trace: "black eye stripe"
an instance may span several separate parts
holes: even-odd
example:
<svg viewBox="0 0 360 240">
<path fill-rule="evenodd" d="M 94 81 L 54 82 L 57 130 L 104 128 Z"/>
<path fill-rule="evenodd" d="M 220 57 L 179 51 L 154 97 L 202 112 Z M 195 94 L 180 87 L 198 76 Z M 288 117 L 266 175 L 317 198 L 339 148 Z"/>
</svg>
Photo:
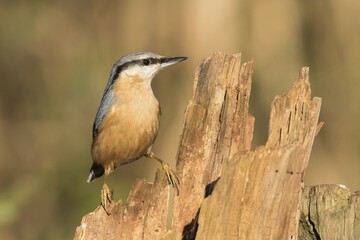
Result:
<svg viewBox="0 0 360 240">
<path fill-rule="evenodd" d="M 111 85 L 113 84 L 118 77 L 121 71 L 127 67 L 127 66 L 123 64 L 124 65 L 119 65 L 114 68 L 112 72 L 110 78 L 111 76 Z"/>
<path fill-rule="evenodd" d="M 161 63 L 161 59 L 153 58 L 144 58 L 146 59 L 134 60 L 133 63 L 135 64 L 148 66 L 150 65 L 157 64 Z"/>
<path fill-rule="evenodd" d="M 145 59 L 140 59 L 131 61 L 123 64 L 122 67 L 122 69 L 125 69 L 131 66 L 136 65 L 149 66 L 155 64 L 159 64 L 164 62 L 165 58 L 157 59 L 159 58 L 143 58 Z"/>
<path fill-rule="evenodd" d="M 121 65 L 116 66 L 113 70 L 111 76 L 112 74 L 112 82 L 114 82 L 118 77 L 120 72 L 134 65 L 149 66 L 154 64 L 158 64 L 162 63 L 167 59 L 165 58 L 159 58 L 161 59 L 155 58 L 147 58 L 143 59 L 140 59 L 127 62 Z M 145 62 L 144 64 L 144 60 Z"/>
</svg>

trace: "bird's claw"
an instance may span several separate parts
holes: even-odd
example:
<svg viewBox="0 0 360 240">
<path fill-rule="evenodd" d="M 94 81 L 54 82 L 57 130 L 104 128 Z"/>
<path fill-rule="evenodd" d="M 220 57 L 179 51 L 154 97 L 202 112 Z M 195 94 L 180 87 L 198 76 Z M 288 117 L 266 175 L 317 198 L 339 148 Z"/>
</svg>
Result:
<svg viewBox="0 0 360 240">
<path fill-rule="evenodd" d="M 113 200 L 113 192 L 108 186 L 105 182 L 101 191 L 101 204 L 103 208 L 107 214 L 108 215 L 110 215 L 107 208 L 112 202 Z"/>
<path fill-rule="evenodd" d="M 179 191 L 180 181 L 178 176 L 177 175 L 171 168 L 167 163 L 163 162 L 162 163 L 162 167 L 164 172 L 165 172 L 168 182 L 168 184 L 172 186 L 175 190 L 176 188 L 177 196 L 179 195 Z"/>
</svg>

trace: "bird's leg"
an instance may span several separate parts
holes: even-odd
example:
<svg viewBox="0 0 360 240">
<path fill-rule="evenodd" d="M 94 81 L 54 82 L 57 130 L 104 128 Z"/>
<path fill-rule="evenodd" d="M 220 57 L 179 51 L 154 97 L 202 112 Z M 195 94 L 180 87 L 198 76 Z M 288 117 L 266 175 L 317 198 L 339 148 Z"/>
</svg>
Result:
<svg viewBox="0 0 360 240">
<path fill-rule="evenodd" d="M 155 160 L 159 162 L 162 166 L 162 168 L 166 175 L 169 185 L 172 185 L 173 188 L 176 189 L 177 195 L 179 195 L 179 188 L 180 182 L 179 178 L 176 173 L 176 172 L 172 170 L 170 166 L 165 162 L 159 158 L 149 149 L 147 153 L 144 155 L 147 157 Z"/>
<path fill-rule="evenodd" d="M 105 169 L 104 179 L 104 183 L 101 192 L 101 204 L 108 216 L 109 215 L 110 215 L 108 211 L 107 210 L 107 206 L 112 203 L 113 199 L 113 191 L 109 188 L 107 184 L 106 185 L 107 176 L 113 171 L 114 167 L 112 164 L 111 166 L 107 166 Z"/>
</svg>

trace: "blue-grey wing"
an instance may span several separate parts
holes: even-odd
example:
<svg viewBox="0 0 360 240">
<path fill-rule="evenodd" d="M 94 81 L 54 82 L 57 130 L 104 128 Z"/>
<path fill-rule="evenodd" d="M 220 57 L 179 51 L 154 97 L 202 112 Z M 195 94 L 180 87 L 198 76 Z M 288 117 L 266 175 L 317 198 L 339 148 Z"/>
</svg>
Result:
<svg viewBox="0 0 360 240">
<path fill-rule="evenodd" d="M 99 132 L 99 130 L 104 119 L 110 108 L 115 102 L 115 97 L 112 88 L 114 84 L 118 77 L 123 65 L 121 58 L 117 63 L 115 63 L 111 71 L 109 80 L 105 88 L 104 94 L 102 98 L 100 106 L 96 115 L 96 117 L 93 126 L 93 138 L 95 138 Z"/>
<path fill-rule="evenodd" d="M 110 108 L 114 103 L 115 102 L 115 98 L 113 93 L 114 92 L 109 89 L 106 89 L 99 108 L 97 113 L 95 119 L 93 126 L 93 138 L 95 138 L 98 134 L 102 123 Z"/>
</svg>

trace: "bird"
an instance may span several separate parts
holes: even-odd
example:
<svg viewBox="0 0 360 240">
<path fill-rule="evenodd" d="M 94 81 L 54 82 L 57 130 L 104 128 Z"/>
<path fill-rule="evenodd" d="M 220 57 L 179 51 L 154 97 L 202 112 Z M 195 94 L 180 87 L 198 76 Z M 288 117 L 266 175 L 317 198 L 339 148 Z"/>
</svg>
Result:
<svg viewBox="0 0 360 240">
<path fill-rule="evenodd" d="M 111 70 L 109 79 L 106 86 L 93 124 L 91 152 L 93 162 L 87 180 L 89 183 L 96 179 L 104 175 L 104 183 L 101 192 L 101 205 L 107 213 L 107 206 L 113 201 L 112 192 L 106 182 L 108 176 L 116 167 L 130 163 L 144 156 L 157 161 L 160 163 L 170 185 L 179 193 L 179 186 L 180 182 L 176 172 L 172 170 L 168 163 L 162 160 L 153 153 L 152 148 L 158 133 L 161 111 L 159 103 L 154 94 L 151 87 L 152 80 L 159 71 L 174 64 L 184 61 L 188 57 L 166 57 L 150 52 L 134 52 L 121 57 L 113 66 Z"/>
</svg>

